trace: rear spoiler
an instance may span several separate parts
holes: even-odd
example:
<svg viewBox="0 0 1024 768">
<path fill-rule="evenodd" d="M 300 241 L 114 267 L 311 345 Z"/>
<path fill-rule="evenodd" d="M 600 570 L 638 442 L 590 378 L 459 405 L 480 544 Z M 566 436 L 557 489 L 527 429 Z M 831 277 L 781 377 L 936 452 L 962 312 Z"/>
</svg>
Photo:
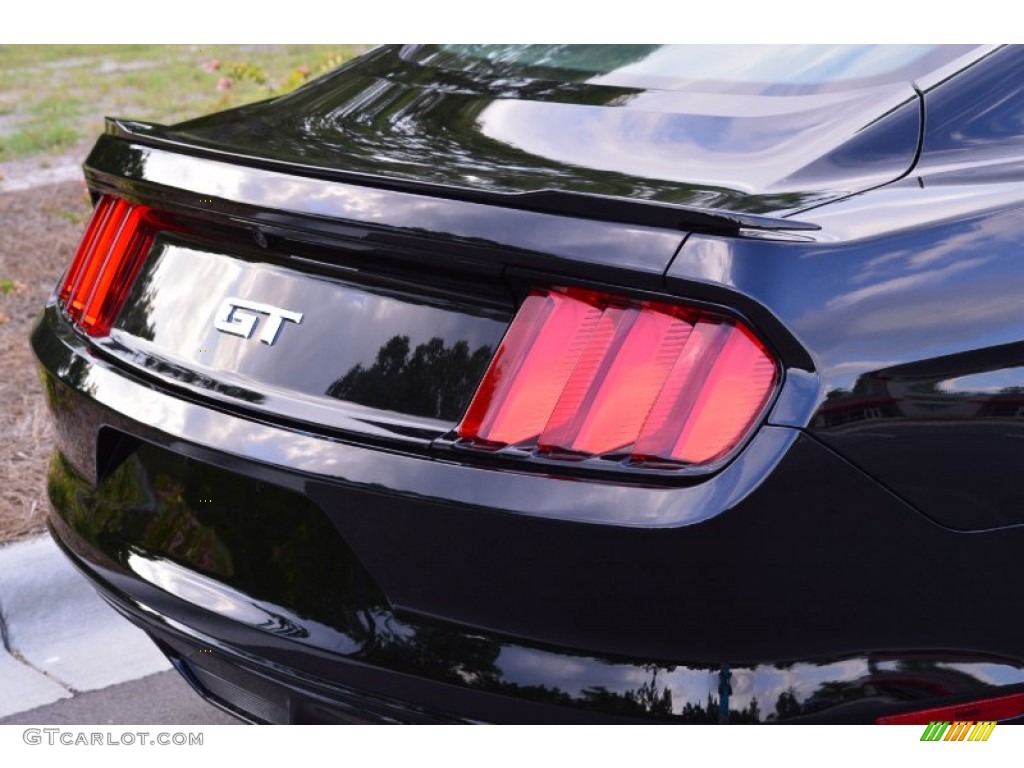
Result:
<svg viewBox="0 0 1024 768">
<path fill-rule="evenodd" d="M 545 190 L 515 193 L 484 190 L 312 166 L 252 156 L 223 149 L 189 143 L 175 136 L 160 124 L 107 118 L 105 133 L 155 148 L 172 149 L 176 152 L 301 176 L 331 180 L 367 187 L 505 207 L 535 212 L 557 214 L 637 225 L 735 236 L 742 230 L 766 232 L 798 232 L 820 230 L 820 225 L 786 218 L 685 206 L 646 200 L 558 190 Z"/>
</svg>

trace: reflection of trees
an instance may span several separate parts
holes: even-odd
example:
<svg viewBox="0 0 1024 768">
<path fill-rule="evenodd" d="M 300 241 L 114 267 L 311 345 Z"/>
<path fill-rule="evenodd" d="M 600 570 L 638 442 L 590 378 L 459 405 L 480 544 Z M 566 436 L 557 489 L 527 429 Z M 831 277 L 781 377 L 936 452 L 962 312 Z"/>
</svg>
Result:
<svg viewBox="0 0 1024 768">
<path fill-rule="evenodd" d="M 281 606 L 280 610 L 264 610 L 272 621 L 261 628 L 295 637 L 307 635 L 304 619 L 311 618 L 363 643 L 372 631 L 362 616 L 368 606 L 383 606 L 384 600 L 344 541 L 316 506 L 291 491 L 262 483 L 140 443 L 137 451 L 101 482 L 91 494 L 75 492 L 74 471 L 59 458 L 50 474 L 50 491 L 65 521 L 87 541 L 101 541 L 106 552 L 120 552 L 124 558 L 132 551 L 178 563 L 241 592 L 264 605 Z"/>
<path fill-rule="evenodd" d="M 89 467 L 94 461 L 93 446 L 90 438 L 95 428 L 94 417 L 90 402 L 96 391 L 96 385 L 90 376 L 92 367 L 87 359 L 76 354 L 68 354 L 56 365 L 56 375 L 40 370 L 39 377 L 48 406 L 53 417 L 52 422 L 58 437 L 58 443 L 77 467 Z"/>
<path fill-rule="evenodd" d="M 377 660 L 388 667 L 450 683 L 491 690 L 496 688 L 501 675 L 496 663 L 501 651 L 501 645 L 482 637 L 467 635 L 447 629 L 424 625 L 413 629 L 395 620 L 386 619 L 377 623 L 378 633 L 375 644 L 368 652 L 366 660 L 372 663 Z"/>
<path fill-rule="evenodd" d="M 106 154 L 108 156 L 98 160 L 97 165 L 118 168 L 118 172 L 127 179 L 144 179 L 145 168 L 148 160 L 149 150 L 141 147 L 132 146 L 122 142 L 105 142 L 93 152 Z M 139 188 L 129 181 L 127 188 L 134 192 Z"/>
<path fill-rule="evenodd" d="M 461 45 L 425 46 L 418 50 L 416 58 L 419 63 L 447 65 L 459 70 L 489 77 L 497 77 L 515 82 L 523 80 L 526 74 L 531 80 L 545 77 L 562 82 L 581 82 L 601 73 L 608 73 L 640 61 L 665 46 L 659 45 L 585 45 L 573 44 L 551 45 L 491 45 L 465 44 Z"/>
<path fill-rule="evenodd" d="M 659 688 L 657 679 L 658 667 L 646 666 L 651 673 L 651 679 L 642 683 L 637 689 L 614 692 L 602 686 L 587 688 L 582 693 L 582 698 L 585 703 L 595 709 L 627 716 L 665 718 L 673 718 L 673 695 L 669 684 Z"/>
<path fill-rule="evenodd" d="M 640 89 L 572 82 L 572 70 L 558 70 L 557 79 L 543 79 L 543 65 L 525 70 L 540 79 L 525 78 L 523 66 L 490 59 L 480 63 L 480 71 L 469 75 L 430 66 L 413 67 L 386 48 L 342 72 L 278 99 L 176 125 L 175 131 L 198 143 L 240 147 L 256 156 L 287 157 L 344 171 L 500 192 L 560 190 L 759 213 L 796 208 L 811 202 L 817 194 L 797 192 L 751 195 L 733 189 L 593 168 L 528 152 L 509 141 L 493 138 L 484 132 L 481 118 L 495 100 L 505 98 L 615 107 L 627 103 Z M 617 67 L 648 54 L 647 46 L 624 46 L 622 51 L 577 51 L 579 81 L 590 77 L 585 67 L 606 68 L 594 58 L 615 56 Z M 252 129 L 257 126 L 271 126 L 271 138 Z M 574 130 L 568 122 L 561 129 Z"/>
<path fill-rule="evenodd" d="M 744 724 L 754 724 L 763 721 L 757 698 L 753 697 L 748 705 L 742 709 L 730 708 L 728 713 L 722 711 L 720 700 L 709 692 L 706 701 L 703 705 L 696 702 L 687 702 L 683 707 L 678 719 L 683 722 L 699 724 L 719 724 L 723 723 Z"/>
<path fill-rule="evenodd" d="M 790 687 L 779 695 L 775 707 L 775 715 L 778 720 L 783 720 L 798 716 L 801 712 L 801 706 L 796 697 L 794 688 Z"/>
<path fill-rule="evenodd" d="M 1017 384 L 994 387 L 980 385 L 975 377 L 991 374 L 1014 377 L 1017 381 L 1024 377 L 1024 343 L 1014 343 L 932 358 L 866 372 L 859 375 L 850 389 L 836 388 L 829 391 L 815 421 L 816 428 L 831 428 L 886 419 L 933 421 L 937 419 L 961 421 L 985 418 L 1024 418 L 1024 386 Z"/>
<path fill-rule="evenodd" d="M 467 342 L 460 340 L 448 348 L 440 337 L 434 337 L 428 343 L 420 344 L 410 353 L 409 336 L 395 335 L 381 347 L 372 366 L 365 368 L 359 363 L 329 386 L 327 394 L 332 397 L 373 407 L 448 420 L 457 420 L 467 406 L 492 354 L 492 347 L 484 345 L 471 352 Z"/>
</svg>

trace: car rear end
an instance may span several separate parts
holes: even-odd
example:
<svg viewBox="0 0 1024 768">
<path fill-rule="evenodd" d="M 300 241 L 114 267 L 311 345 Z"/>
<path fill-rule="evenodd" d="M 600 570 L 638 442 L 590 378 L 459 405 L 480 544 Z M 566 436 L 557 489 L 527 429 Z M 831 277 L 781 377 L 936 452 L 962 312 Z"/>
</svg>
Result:
<svg viewBox="0 0 1024 768">
<path fill-rule="evenodd" d="M 32 340 L 58 436 L 50 477 L 53 534 L 108 601 L 149 634 L 202 696 L 255 722 L 862 721 L 991 699 L 1024 709 L 1024 673 L 998 617 L 982 613 L 973 627 L 907 610 L 921 561 L 903 553 L 963 556 L 996 569 L 1017 542 L 1004 536 L 996 549 L 935 524 L 807 430 L 825 395 L 815 350 L 794 334 L 783 310 L 738 287 L 726 265 L 706 262 L 705 280 L 672 273 L 685 242 L 798 250 L 806 245 L 800 221 L 632 205 L 625 200 L 485 194 L 336 173 L 188 143 L 150 126 L 112 121 L 85 165 L 96 207 L 80 248 L 34 331 Z M 746 276 L 768 286 L 779 276 L 754 268 Z"/>
</svg>

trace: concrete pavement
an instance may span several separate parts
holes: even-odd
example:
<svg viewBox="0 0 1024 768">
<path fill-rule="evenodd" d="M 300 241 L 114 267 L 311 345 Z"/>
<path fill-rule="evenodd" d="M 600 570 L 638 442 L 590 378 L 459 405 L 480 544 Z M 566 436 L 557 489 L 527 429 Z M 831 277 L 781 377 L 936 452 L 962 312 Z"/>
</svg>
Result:
<svg viewBox="0 0 1024 768">
<path fill-rule="evenodd" d="M 0 719 L 65 699 L 152 675 L 170 668 L 168 661 L 145 635 L 110 608 L 70 564 L 48 535 L 0 547 Z"/>
<path fill-rule="evenodd" d="M 207 703 L 196 694 L 174 670 L 155 674 L 133 681 L 110 686 L 101 690 L 78 694 L 71 698 L 19 713 L 0 719 L 0 726 L 10 725 L 202 725 L 243 724 L 243 722 Z"/>
</svg>

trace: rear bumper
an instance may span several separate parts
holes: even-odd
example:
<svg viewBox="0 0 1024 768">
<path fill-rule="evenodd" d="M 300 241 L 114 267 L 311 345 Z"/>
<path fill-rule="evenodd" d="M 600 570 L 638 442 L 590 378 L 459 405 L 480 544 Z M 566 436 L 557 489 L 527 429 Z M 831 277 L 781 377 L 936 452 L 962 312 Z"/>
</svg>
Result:
<svg viewBox="0 0 1024 768">
<path fill-rule="evenodd" d="M 334 654 L 328 649 L 296 648 L 214 617 L 196 620 L 194 607 L 165 595 L 156 596 L 157 608 L 144 604 L 113 586 L 120 583 L 138 594 L 140 584 L 125 583 L 124 576 L 81 560 L 65 544 L 65 551 L 74 564 L 88 576 L 104 599 L 129 620 L 148 633 L 190 685 L 206 699 L 244 720 L 259 723 L 405 723 L 438 724 L 478 722 L 535 723 L 642 722 L 642 713 L 622 714 L 582 709 L 442 681 L 360 661 L 357 657 Z M 169 616 L 193 614 L 193 626 L 187 626 Z"/>
<path fill-rule="evenodd" d="M 109 601 L 153 636 L 202 695 L 253 720 L 278 722 L 357 721 L 573 722 L 603 720 L 738 722 L 801 720 L 872 722 L 877 716 L 1009 692 L 1024 684 L 1024 632 L 1004 591 L 964 589 L 966 573 L 980 584 L 1003 584 L 1016 571 L 1024 533 L 1015 529 L 964 535 L 931 523 L 815 441 L 792 429 L 765 426 L 740 459 L 707 483 L 677 488 L 600 484 L 462 465 L 270 425 L 122 371 L 69 331 L 50 307 L 34 330 L 33 342 L 59 438 L 50 478 L 53 534 Z"/>
</svg>

